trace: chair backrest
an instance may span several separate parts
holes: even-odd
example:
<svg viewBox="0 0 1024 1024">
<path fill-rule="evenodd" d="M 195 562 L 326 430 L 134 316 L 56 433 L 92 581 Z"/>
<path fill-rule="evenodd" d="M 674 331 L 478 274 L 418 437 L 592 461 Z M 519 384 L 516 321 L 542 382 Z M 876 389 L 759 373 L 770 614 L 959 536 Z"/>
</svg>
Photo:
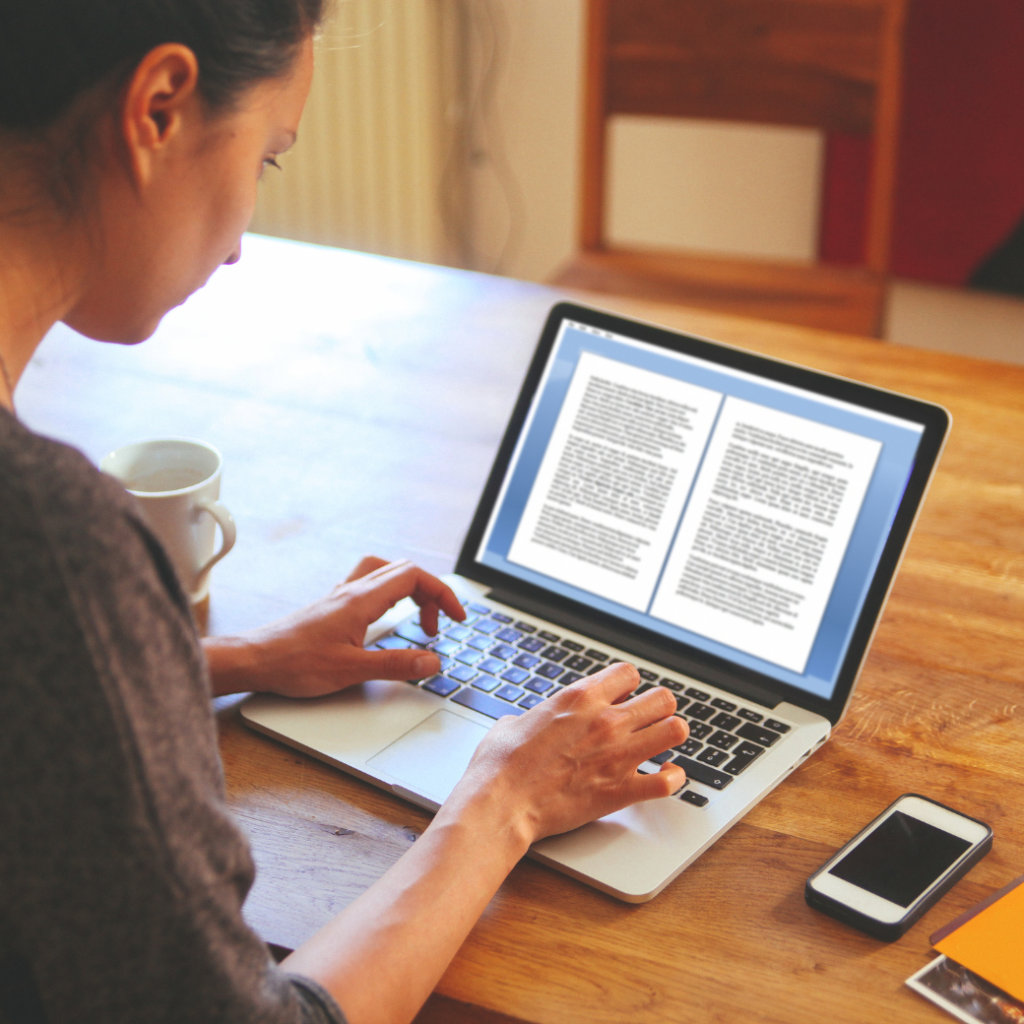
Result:
<svg viewBox="0 0 1024 1024">
<path fill-rule="evenodd" d="M 888 269 L 899 122 L 902 42 L 907 0 L 589 0 L 582 193 L 581 244 L 584 250 L 604 249 L 606 119 L 615 114 L 642 114 L 817 127 L 827 132 L 873 135 L 873 156 L 868 201 L 865 264 L 881 274 Z"/>
</svg>

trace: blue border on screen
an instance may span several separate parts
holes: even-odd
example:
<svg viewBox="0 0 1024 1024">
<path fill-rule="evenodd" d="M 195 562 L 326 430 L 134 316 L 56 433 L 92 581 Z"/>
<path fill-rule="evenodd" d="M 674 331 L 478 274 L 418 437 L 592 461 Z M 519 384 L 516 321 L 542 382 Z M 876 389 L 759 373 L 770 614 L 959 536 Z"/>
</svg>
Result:
<svg viewBox="0 0 1024 1024">
<path fill-rule="evenodd" d="M 625 342 L 565 324 L 555 345 L 543 390 L 535 400 L 535 412 L 480 556 L 481 563 L 565 597 L 827 699 L 831 697 L 857 620 L 912 470 L 922 434 L 921 426 L 858 412 L 854 407 L 832 404 L 808 392 L 796 393 L 773 383 L 745 377 L 703 361 L 678 356 L 642 342 Z M 797 673 L 509 561 L 507 556 L 580 356 L 585 351 L 881 441 L 882 448 L 803 674 Z"/>
</svg>

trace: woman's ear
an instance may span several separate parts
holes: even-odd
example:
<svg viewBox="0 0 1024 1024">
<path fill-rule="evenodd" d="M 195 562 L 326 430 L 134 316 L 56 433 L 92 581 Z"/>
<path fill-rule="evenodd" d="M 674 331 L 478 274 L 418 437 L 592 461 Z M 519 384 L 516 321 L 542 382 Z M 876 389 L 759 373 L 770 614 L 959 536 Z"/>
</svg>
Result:
<svg viewBox="0 0 1024 1024">
<path fill-rule="evenodd" d="M 150 51 L 137 66 L 123 94 L 121 124 L 121 138 L 128 160 L 128 166 L 136 187 L 142 187 L 151 180 L 157 167 L 181 133 L 183 120 L 196 105 L 199 73 L 198 61 L 192 50 L 181 44 L 164 44 Z"/>
</svg>

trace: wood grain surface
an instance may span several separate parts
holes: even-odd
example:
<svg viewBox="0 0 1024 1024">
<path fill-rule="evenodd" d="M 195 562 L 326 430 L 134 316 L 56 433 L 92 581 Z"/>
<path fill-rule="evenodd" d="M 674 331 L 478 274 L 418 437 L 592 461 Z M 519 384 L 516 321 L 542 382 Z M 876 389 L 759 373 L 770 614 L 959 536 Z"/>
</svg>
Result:
<svg viewBox="0 0 1024 1024">
<path fill-rule="evenodd" d="M 515 868 L 446 974 L 420 1023 L 525 1021 L 537 1024 L 940 1021 L 947 1018 L 903 986 L 903 980 L 927 961 L 931 931 L 1024 870 L 1024 710 L 1024 369 L 784 326 L 601 296 L 605 307 L 942 403 L 954 413 L 952 434 L 850 709 L 829 743 L 648 905 L 628 906 L 530 861 Z M 249 627 L 318 595 L 365 552 L 414 557 L 431 570 L 449 572 L 554 291 L 539 286 L 283 242 L 248 239 L 242 264 L 219 271 L 207 289 L 169 317 L 155 338 L 136 350 L 90 343 L 61 328 L 44 344 L 19 388 L 18 409 L 30 426 L 74 442 L 93 458 L 128 440 L 169 434 L 203 437 L 225 453 L 223 498 L 239 522 L 239 544 L 212 575 L 211 629 L 225 631 Z M 245 912 L 267 941 L 293 947 L 388 868 L 428 822 L 424 812 L 240 726 L 235 699 L 218 709 L 229 801 L 251 841 L 260 873 Z M 901 940 L 886 946 L 806 908 L 801 891 L 807 875 L 892 799 L 917 790 L 982 818 L 995 828 L 995 850 Z"/>
</svg>

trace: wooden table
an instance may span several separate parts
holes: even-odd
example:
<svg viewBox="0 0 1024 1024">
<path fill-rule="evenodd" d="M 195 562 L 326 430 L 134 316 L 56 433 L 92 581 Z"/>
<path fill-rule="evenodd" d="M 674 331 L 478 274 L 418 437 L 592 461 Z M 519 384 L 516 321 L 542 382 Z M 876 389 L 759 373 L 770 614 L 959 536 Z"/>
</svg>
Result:
<svg viewBox="0 0 1024 1024">
<path fill-rule="evenodd" d="M 948 1018 L 901 985 L 929 956 L 930 931 L 1024 870 L 1024 369 L 781 326 L 601 297 L 604 306 L 939 402 L 954 412 L 952 435 L 850 710 L 831 742 L 650 904 L 628 906 L 529 861 L 516 868 L 447 972 L 419 1020 L 680 1024 L 686 1022 L 940 1021 Z M 254 237 L 240 266 L 220 270 L 208 288 L 169 316 L 156 337 L 139 349 L 97 345 L 58 328 L 40 350 L 18 392 L 18 408 L 26 423 L 79 445 L 93 458 L 136 437 L 172 434 L 203 437 L 223 450 L 226 460 L 223 496 L 239 523 L 238 547 L 214 572 L 211 629 L 225 632 L 252 626 L 312 598 L 338 580 L 364 552 L 413 557 L 435 573 L 450 570 L 547 309 L 557 295 L 546 287 Z M 245 911 L 267 941 L 289 947 L 301 941 L 386 869 L 428 822 L 421 811 L 243 728 L 231 699 L 219 709 L 229 799 L 253 845 L 260 874 Z M 892 798 L 909 790 L 931 795 L 991 822 L 997 836 L 993 853 L 900 942 L 883 945 L 807 909 L 801 896 L 805 877 Z"/>
</svg>

